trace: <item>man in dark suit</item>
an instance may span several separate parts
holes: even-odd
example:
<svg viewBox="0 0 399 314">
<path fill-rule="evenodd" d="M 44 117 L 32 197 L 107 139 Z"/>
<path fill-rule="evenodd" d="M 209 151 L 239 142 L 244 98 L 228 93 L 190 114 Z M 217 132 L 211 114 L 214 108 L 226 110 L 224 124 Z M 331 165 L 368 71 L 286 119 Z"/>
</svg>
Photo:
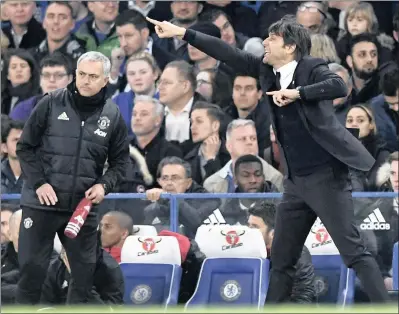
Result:
<svg viewBox="0 0 399 314">
<path fill-rule="evenodd" d="M 348 166 L 363 171 L 369 171 L 375 161 L 357 139 L 341 125 L 335 116 L 332 103 L 333 99 L 346 96 L 347 89 L 342 79 L 331 72 L 323 60 L 309 57 L 311 43 L 308 31 L 288 16 L 270 26 L 269 35 L 264 41 L 265 53 L 263 60 L 229 46 L 219 39 L 179 27 L 167 22 L 150 21 L 156 25 L 155 29 L 160 37 L 179 36 L 192 45 L 214 58 L 224 62 L 239 72 L 245 72 L 253 76 L 259 77 L 262 89 L 266 94 L 265 100 L 270 107 L 271 121 L 279 144 L 286 173 L 283 198 L 277 211 L 275 234 L 273 243 L 272 270 L 267 298 L 267 302 L 282 302 L 287 301 L 292 290 L 295 266 L 300 256 L 303 245 L 312 225 L 319 216 L 328 230 L 339 250 L 346 265 L 353 268 L 356 272 L 372 302 L 384 302 L 389 300 L 377 263 L 365 247 L 355 226 L 350 183 L 348 176 Z"/>
</svg>

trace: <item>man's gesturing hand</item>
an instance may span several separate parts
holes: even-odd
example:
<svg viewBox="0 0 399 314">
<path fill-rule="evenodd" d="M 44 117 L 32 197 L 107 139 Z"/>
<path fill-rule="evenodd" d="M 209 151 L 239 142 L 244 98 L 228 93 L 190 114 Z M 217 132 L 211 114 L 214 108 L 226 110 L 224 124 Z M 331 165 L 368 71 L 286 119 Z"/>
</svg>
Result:
<svg viewBox="0 0 399 314">
<path fill-rule="evenodd" d="M 282 90 L 270 92 L 266 92 L 267 95 L 269 95 L 273 96 L 273 101 L 277 106 L 281 107 L 289 104 L 300 98 L 299 90 L 295 89 L 282 89 Z"/>
<path fill-rule="evenodd" d="M 169 38 L 177 36 L 180 40 L 184 37 L 186 30 L 185 28 L 177 26 L 169 22 L 165 21 L 162 22 L 146 17 L 147 21 L 155 25 L 155 30 L 159 38 Z"/>
<path fill-rule="evenodd" d="M 46 183 L 42 185 L 36 190 L 37 197 L 38 195 L 39 200 L 42 205 L 46 204 L 47 206 L 54 205 L 58 202 L 58 199 L 54 190 L 50 184 Z"/>
<path fill-rule="evenodd" d="M 90 200 L 95 204 L 98 204 L 102 202 L 105 196 L 105 192 L 104 188 L 102 184 L 96 184 L 93 186 L 85 192 L 85 197 Z"/>
</svg>

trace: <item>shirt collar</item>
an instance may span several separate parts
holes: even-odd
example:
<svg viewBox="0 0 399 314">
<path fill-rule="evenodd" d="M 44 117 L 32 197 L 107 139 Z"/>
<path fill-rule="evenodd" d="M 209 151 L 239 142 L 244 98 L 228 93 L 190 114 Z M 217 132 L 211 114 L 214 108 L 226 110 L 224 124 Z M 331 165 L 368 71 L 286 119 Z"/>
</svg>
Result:
<svg viewBox="0 0 399 314">
<path fill-rule="evenodd" d="M 147 16 L 150 11 L 155 7 L 155 2 L 157 1 L 148 1 L 145 7 L 143 8 L 140 7 L 136 5 L 136 1 L 135 0 L 131 0 L 129 1 L 128 2 L 128 7 L 130 10 L 134 10 L 138 11 L 145 16 Z"/>
<path fill-rule="evenodd" d="M 94 18 L 92 25 L 93 30 L 103 34 L 106 35 L 108 35 L 110 33 L 113 28 L 115 24 L 115 23 L 112 24 L 109 29 L 107 33 L 104 33 L 99 30 L 96 26 L 95 20 Z"/>
<path fill-rule="evenodd" d="M 296 67 L 298 63 L 296 60 L 294 60 L 288 63 L 276 70 L 277 69 L 273 69 L 274 73 L 279 72 L 281 76 L 281 80 L 283 80 L 289 76 L 294 74 Z"/>
<path fill-rule="evenodd" d="M 193 103 L 194 99 L 194 97 L 191 97 L 187 104 L 186 105 L 181 111 L 180 114 L 183 113 L 190 113 Z M 165 112 L 166 114 L 170 113 L 169 107 L 165 106 Z"/>
</svg>

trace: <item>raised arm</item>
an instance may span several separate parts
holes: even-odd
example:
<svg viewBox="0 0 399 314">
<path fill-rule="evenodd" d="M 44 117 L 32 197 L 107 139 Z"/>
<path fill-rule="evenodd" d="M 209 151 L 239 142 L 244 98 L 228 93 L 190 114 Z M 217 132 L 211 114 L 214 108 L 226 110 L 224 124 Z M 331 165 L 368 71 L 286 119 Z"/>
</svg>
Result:
<svg viewBox="0 0 399 314">
<path fill-rule="evenodd" d="M 177 26 L 167 21 L 160 22 L 147 17 L 148 21 L 155 25 L 156 34 L 161 38 L 166 38 L 177 37 L 185 41 L 210 56 L 218 60 L 223 62 L 238 72 L 256 77 L 259 76 L 259 71 L 262 60 L 249 53 L 243 51 L 232 47 L 220 39 L 215 37 L 204 34 L 203 33 Z"/>
</svg>

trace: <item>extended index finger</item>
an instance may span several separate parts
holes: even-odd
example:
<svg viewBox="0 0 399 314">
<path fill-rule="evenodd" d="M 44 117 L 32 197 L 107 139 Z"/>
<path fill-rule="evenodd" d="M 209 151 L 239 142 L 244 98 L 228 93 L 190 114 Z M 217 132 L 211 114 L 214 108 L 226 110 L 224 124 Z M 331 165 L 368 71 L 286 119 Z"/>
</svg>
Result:
<svg viewBox="0 0 399 314">
<path fill-rule="evenodd" d="M 267 95 L 274 95 L 278 93 L 280 91 L 273 91 L 269 92 L 266 92 Z"/>
<path fill-rule="evenodd" d="M 161 22 L 150 18 L 148 17 L 146 17 L 147 21 L 148 21 L 153 24 L 156 25 L 160 26 L 161 24 Z"/>
</svg>

